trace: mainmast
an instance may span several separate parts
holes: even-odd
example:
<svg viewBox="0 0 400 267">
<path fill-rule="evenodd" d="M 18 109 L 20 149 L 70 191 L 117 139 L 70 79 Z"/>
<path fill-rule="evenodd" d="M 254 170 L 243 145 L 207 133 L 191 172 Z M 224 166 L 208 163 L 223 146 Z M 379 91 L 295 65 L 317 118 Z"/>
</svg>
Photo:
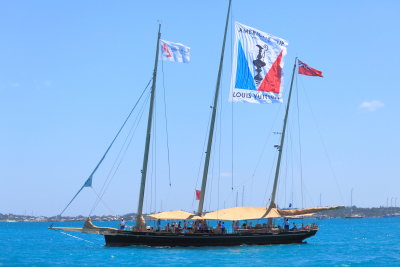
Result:
<svg viewBox="0 0 400 267">
<path fill-rule="evenodd" d="M 151 138 L 151 133 L 153 113 L 154 103 L 156 84 L 157 70 L 159 54 L 159 43 L 161 35 L 161 24 L 159 24 L 158 36 L 156 48 L 156 54 L 153 75 L 150 102 L 147 130 L 146 140 L 144 153 L 143 164 L 141 172 L 142 173 L 139 197 L 138 209 L 137 213 L 136 224 L 137 230 L 142 230 L 145 226 L 145 221 L 142 215 L 143 209 L 144 194 L 145 190 L 146 178 L 148 161 L 150 144 Z"/>
<path fill-rule="evenodd" d="M 203 207 L 206 188 L 208 172 L 209 168 L 209 163 L 211 154 L 212 142 L 214 130 L 218 100 L 220 85 L 223 63 L 225 46 L 228 26 L 231 6 L 231 0 L 229 0 L 228 12 L 227 12 L 225 29 L 220 60 L 219 68 L 213 105 L 212 108 L 212 115 L 209 132 L 208 142 L 207 146 L 205 162 L 204 166 L 202 183 L 201 192 L 197 214 L 197 215 L 201 216 L 203 212 Z"/>
<path fill-rule="evenodd" d="M 279 152 L 278 157 L 276 169 L 274 181 L 272 194 L 271 196 L 269 208 L 276 208 L 276 204 L 275 201 L 278 182 L 280 167 L 283 148 L 285 136 L 287 122 L 289 109 L 290 105 L 292 90 L 295 72 L 297 64 L 297 56 L 293 67 L 293 71 L 292 76 L 290 88 L 287 105 L 286 107 L 286 111 L 284 119 L 283 129 L 281 135 L 281 140 L 278 149 Z"/>
</svg>

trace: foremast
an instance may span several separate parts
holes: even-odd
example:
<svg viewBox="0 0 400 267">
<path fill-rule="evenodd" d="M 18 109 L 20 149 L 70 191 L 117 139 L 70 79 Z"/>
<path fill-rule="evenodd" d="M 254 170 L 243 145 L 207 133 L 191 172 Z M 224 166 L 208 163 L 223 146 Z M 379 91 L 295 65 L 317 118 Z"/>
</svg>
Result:
<svg viewBox="0 0 400 267">
<path fill-rule="evenodd" d="M 148 162 L 150 145 L 153 114 L 156 84 L 157 70 L 159 54 L 159 44 L 161 36 L 161 24 L 159 24 L 158 35 L 156 49 L 155 63 L 154 66 L 152 83 L 150 101 L 147 129 L 146 140 L 143 160 L 143 164 L 141 172 L 142 176 L 141 177 L 141 182 L 139 196 L 139 200 L 136 221 L 136 226 L 137 230 L 144 230 L 146 225 L 145 226 L 145 221 L 143 215 L 143 207 L 146 179 Z"/>
<path fill-rule="evenodd" d="M 208 141 L 205 160 L 203 174 L 200 199 L 198 208 L 197 215 L 201 216 L 203 213 L 203 207 L 205 195 L 207 180 L 208 175 L 209 165 L 211 154 L 212 142 L 213 138 L 217 107 L 221 80 L 222 71 L 224 55 L 226 40 L 227 32 L 229 21 L 231 5 L 231 0 L 229 0 L 228 12 L 227 12 L 225 28 L 224 37 L 223 41 L 221 54 L 219 68 L 216 85 L 214 100 L 212 108 L 212 114 L 209 132 Z"/>
<path fill-rule="evenodd" d="M 278 157 L 275 174 L 274 183 L 269 205 L 269 209 L 276 208 L 276 203 L 275 201 L 276 197 L 276 193 L 278 184 L 279 176 L 281 161 L 282 154 L 285 136 L 288 116 L 291 98 L 294 78 L 295 73 L 297 64 L 297 56 L 293 67 L 292 79 L 291 80 L 290 88 L 286 110 L 285 114 L 283 127 L 281 135 L 280 145 L 278 147 Z"/>
</svg>

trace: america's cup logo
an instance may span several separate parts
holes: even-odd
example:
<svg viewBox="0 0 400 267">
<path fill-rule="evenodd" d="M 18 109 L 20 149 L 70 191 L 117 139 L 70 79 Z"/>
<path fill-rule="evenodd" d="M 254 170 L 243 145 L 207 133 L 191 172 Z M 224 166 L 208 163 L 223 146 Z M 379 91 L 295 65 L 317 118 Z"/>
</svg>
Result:
<svg viewBox="0 0 400 267">
<path fill-rule="evenodd" d="M 265 55 L 265 51 L 263 52 L 264 48 L 266 50 L 268 50 L 268 46 L 263 47 L 257 44 L 256 46 L 257 46 L 259 50 L 258 52 L 257 59 L 255 60 L 253 60 L 253 64 L 256 68 L 257 75 L 255 75 L 254 79 L 257 85 L 258 86 L 263 79 L 263 77 L 259 74 L 262 72 L 262 68 L 267 65 L 266 64 L 262 59 L 263 59 Z"/>
</svg>

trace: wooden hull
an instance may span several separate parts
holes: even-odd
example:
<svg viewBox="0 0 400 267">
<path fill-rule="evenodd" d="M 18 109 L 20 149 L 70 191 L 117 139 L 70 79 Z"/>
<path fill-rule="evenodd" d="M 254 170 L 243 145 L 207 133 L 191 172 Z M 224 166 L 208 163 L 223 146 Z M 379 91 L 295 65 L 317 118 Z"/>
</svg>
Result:
<svg viewBox="0 0 400 267">
<path fill-rule="evenodd" d="M 171 247 L 176 246 L 236 246 L 245 244 L 250 245 L 288 244 L 295 243 L 301 243 L 306 239 L 316 234 L 317 230 L 303 230 L 305 231 L 283 232 L 274 234 L 272 233 L 252 233 L 230 234 L 211 234 L 205 233 L 183 234 L 165 233 L 143 232 L 119 231 L 115 233 L 104 234 L 106 246 L 129 246 L 134 245 L 157 246 L 167 246 Z"/>
</svg>

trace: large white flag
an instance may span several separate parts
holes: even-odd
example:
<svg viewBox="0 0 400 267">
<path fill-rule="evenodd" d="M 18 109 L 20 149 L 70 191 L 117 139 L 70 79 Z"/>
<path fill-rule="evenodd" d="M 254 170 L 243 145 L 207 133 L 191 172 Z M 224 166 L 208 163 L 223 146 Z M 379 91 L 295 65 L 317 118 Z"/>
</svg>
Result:
<svg viewBox="0 0 400 267">
<path fill-rule="evenodd" d="M 235 40 L 231 82 L 231 87 L 229 100 L 235 102 L 264 103 L 283 103 L 281 89 L 283 86 L 282 78 L 283 58 L 286 54 L 286 48 L 288 44 L 285 40 L 242 24 L 235 22 Z"/>
<path fill-rule="evenodd" d="M 190 61 L 190 48 L 180 43 L 175 43 L 163 40 L 160 40 L 160 46 L 161 58 L 166 61 L 178 62 L 185 63 L 189 63 Z"/>
</svg>

